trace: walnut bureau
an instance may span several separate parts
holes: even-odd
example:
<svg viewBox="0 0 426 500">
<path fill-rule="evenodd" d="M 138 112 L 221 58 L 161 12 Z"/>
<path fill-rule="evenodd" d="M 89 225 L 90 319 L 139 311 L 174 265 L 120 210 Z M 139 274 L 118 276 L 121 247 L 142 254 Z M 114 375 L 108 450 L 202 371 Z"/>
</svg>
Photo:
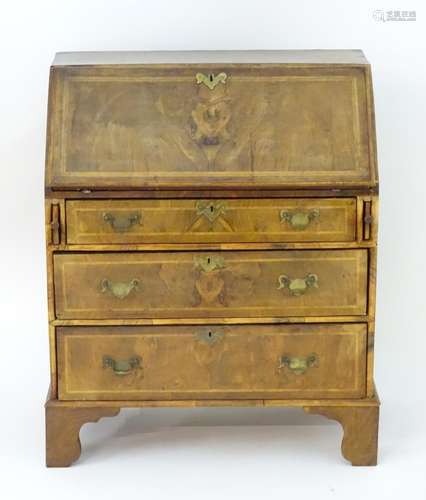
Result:
<svg viewBox="0 0 426 500">
<path fill-rule="evenodd" d="M 373 381 L 378 184 L 371 68 L 361 51 L 255 51 L 251 52 L 193 52 L 63 53 L 56 56 L 50 75 L 46 167 L 46 223 L 51 383 L 46 409 L 47 466 L 68 466 L 80 456 L 79 430 L 83 424 L 118 414 L 122 407 L 167 407 L 224 406 L 295 407 L 336 420 L 343 426 L 342 454 L 354 465 L 376 465 L 379 404 Z"/>
</svg>

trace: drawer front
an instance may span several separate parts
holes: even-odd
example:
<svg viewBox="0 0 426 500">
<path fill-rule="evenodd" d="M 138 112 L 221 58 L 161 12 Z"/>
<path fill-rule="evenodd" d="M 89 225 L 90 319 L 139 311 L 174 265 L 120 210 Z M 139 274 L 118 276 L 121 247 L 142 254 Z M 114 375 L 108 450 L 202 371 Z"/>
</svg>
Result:
<svg viewBox="0 0 426 500">
<path fill-rule="evenodd" d="M 196 327 L 192 326 L 145 327 L 58 327 L 59 397 L 66 400 L 119 400 L 263 398 L 275 399 L 296 398 L 357 398 L 365 395 L 366 326 L 361 324 L 322 325 L 261 325 Z"/>
<path fill-rule="evenodd" d="M 144 318 L 268 317 L 299 316 L 361 315 L 366 314 L 367 284 L 367 250 L 358 250 L 303 251 L 189 252 L 132 253 L 71 253 L 55 254 L 54 260 L 56 316 L 63 319 Z"/>
<path fill-rule="evenodd" d="M 68 201 L 66 205 L 67 227 L 67 243 L 72 244 L 111 244 L 158 243 L 237 242 L 280 242 L 351 241 L 355 240 L 356 198 L 346 199 L 285 199 L 193 200 L 82 200 Z"/>
</svg>

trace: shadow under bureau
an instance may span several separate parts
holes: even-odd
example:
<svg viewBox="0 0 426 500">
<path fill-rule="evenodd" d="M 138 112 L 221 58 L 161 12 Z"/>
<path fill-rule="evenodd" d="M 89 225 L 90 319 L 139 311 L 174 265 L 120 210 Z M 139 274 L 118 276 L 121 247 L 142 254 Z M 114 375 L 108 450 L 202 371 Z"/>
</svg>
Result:
<svg viewBox="0 0 426 500">
<path fill-rule="evenodd" d="M 360 51 L 258 51 L 250 52 L 58 53 L 50 71 L 46 172 L 46 224 L 51 380 L 46 410 L 47 466 L 68 466 L 80 456 L 79 430 L 83 424 L 118 414 L 122 407 L 262 406 L 296 407 L 340 421 L 344 431 L 342 453 L 354 465 L 376 465 L 379 404 L 373 380 L 378 187 L 373 100 L 370 66 Z"/>
</svg>

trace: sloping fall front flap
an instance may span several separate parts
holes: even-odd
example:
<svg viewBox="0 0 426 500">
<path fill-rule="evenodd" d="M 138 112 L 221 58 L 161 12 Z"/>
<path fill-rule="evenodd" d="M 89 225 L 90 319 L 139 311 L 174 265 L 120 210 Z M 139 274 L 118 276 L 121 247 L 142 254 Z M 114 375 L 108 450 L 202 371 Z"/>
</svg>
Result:
<svg viewBox="0 0 426 500">
<path fill-rule="evenodd" d="M 246 64 L 202 65 L 167 65 L 57 66 L 52 68 L 50 84 L 46 186 L 55 189 L 90 188 L 94 189 L 240 187 L 255 188 L 336 187 L 373 186 L 377 184 L 374 120 L 370 71 L 368 65 L 250 65 Z"/>
</svg>

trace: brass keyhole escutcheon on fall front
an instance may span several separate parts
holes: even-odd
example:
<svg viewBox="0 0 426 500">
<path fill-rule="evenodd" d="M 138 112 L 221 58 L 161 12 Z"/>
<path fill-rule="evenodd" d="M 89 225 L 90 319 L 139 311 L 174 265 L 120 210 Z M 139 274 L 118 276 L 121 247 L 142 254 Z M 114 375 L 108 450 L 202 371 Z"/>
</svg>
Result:
<svg viewBox="0 0 426 500">
<path fill-rule="evenodd" d="M 219 83 L 226 84 L 227 74 L 223 72 L 220 73 L 216 75 L 212 73 L 206 75 L 202 73 L 197 73 L 196 76 L 196 80 L 197 84 L 203 84 L 207 86 L 210 90 L 213 90 Z"/>
</svg>

